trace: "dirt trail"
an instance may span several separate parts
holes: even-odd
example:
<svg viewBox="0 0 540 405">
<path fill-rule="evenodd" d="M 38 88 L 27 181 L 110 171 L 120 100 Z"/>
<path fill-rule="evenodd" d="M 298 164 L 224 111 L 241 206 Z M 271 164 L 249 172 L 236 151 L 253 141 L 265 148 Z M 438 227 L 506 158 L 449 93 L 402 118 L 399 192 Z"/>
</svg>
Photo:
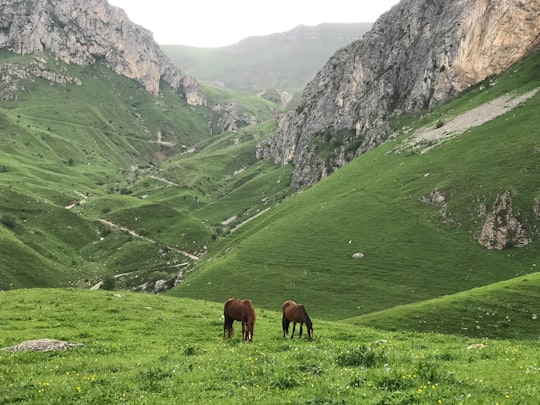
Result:
<svg viewBox="0 0 540 405">
<path fill-rule="evenodd" d="M 178 186 L 178 184 L 170 181 L 164 178 L 151 175 L 149 177 L 158 181 L 160 181 L 172 186 Z"/>
<path fill-rule="evenodd" d="M 244 221 L 239 224 L 231 230 L 231 233 L 235 231 L 244 225 L 251 221 L 270 210 L 270 208 L 267 208 L 250 217 Z"/>
<path fill-rule="evenodd" d="M 443 142 L 451 138 L 461 134 L 471 128 L 479 126 L 497 117 L 510 111 L 533 96 L 538 92 L 539 88 L 537 88 L 519 96 L 511 95 L 502 96 L 464 113 L 451 119 L 446 122 L 439 128 L 428 127 L 420 129 L 413 134 L 404 144 L 397 148 L 398 151 L 405 150 L 419 150 L 423 153 L 437 146 Z"/>
<path fill-rule="evenodd" d="M 138 234 L 135 232 L 127 228 L 104 219 L 98 219 L 99 222 L 112 228 L 120 230 L 140 239 L 153 243 L 157 243 L 153 240 Z M 193 260 L 197 260 L 200 258 L 186 251 L 176 248 L 169 246 L 166 247 L 171 250 L 179 253 Z"/>
<path fill-rule="evenodd" d="M 88 197 L 84 194 L 75 190 L 75 192 L 80 198 L 81 196 L 81 200 L 75 201 L 66 206 L 65 209 L 71 210 L 73 208 L 78 205 L 80 205 L 86 202 Z"/>
</svg>

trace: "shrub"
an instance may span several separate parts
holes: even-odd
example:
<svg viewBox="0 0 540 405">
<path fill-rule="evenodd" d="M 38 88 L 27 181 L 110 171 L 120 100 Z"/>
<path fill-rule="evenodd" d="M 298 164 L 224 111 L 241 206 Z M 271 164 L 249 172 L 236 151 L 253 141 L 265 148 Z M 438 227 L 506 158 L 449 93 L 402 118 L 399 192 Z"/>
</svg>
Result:
<svg viewBox="0 0 540 405">
<path fill-rule="evenodd" d="M 3 215 L 0 219 L 0 221 L 2 224 L 8 228 L 13 229 L 16 227 L 17 223 L 16 217 L 15 217 L 11 215 Z"/>
<path fill-rule="evenodd" d="M 375 367 L 384 364 L 386 361 L 386 354 L 382 348 L 373 349 L 364 345 L 362 345 L 357 348 L 347 351 L 338 355 L 337 359 L 337 363 L 341 366 Z"/>
<path fill-rule="evenodd" d="M 438 366 L 437 364 L 431 361 L 423 359 L 419 361 L 418 365 L 418 369 L 416 373 L 419 378 L 424 381 L 434 382 L 438 380 L 439 375 Z"/>
<path fill-rule="evenodd" d="M 102 289 L 107 290 L 113 290 L 115 287 L 116 283 L 115 278 L 111 275 L 106 275 L 103 280 L 101 287 Z"/>
<path fill-rule="evenodd" d="M 273 388 L 278 388 L 282 390 L 292 388 L 299 385 L 295 378 L 283 371 L 276 371 L 274 378 L 270 382 L 270 386 Z"/>
<path fill-rule="evenodd" d="M 192 356 L 196 355 L 197 351 L 195 347 L 191 346 L 184 348 L 184 355 L 187 356 Z"/>
</svg>

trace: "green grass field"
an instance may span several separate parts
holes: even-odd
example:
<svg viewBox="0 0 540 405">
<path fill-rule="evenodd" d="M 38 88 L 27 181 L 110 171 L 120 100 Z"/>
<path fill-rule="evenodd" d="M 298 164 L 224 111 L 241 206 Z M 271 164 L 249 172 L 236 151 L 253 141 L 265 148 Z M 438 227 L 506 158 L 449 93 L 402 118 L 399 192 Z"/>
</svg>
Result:
<svg viewBox="0 0 540 405">
<path fill-rule="evenodd" d="M 313 311 L 314 339 L 282 339 L 280 308 L 273 310 L 259 309 L 255 300 L 257 316 L 253 343 L 240 343 L 239 325 L 235 324 L 237 335 L 223 341 L 222 303 L 143 294 L 65 289 L 31 289 L 0 293 L 0 347 L 8 347 L 32 339 L 49 338 L 84 344 L 84 347 L 58 352 L 18 352 L 0 351 L 0 403 L 47 404 L 76 403 L 84 404 L 107 403 L 159 404 L 196 403 L 246 404 L 254 402 L 274 404 L 534 404 L 539 394 L 540 355 L 538 339 L 524 340 L 479 339 L 431 333 L 388 332 L 342 322 L 322 321 Z M 482 344 L 483 348 L 467 349 L 472 344 Z"/>
</svg>

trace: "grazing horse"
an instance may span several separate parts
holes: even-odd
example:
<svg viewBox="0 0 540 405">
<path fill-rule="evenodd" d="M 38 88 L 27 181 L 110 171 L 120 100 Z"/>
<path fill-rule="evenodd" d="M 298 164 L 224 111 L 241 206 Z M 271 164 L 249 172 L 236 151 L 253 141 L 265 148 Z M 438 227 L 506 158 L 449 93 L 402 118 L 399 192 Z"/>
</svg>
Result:
<svg viewBox="0 0 540 405">
<path fill-rule="evenodd" d="M 250 299 L 242 300 L 233 298 L 229 298 L 224 305 L 224 338 L 228 337 L 229 338 L 234 334 L 233 323 L 236 320 L 241 321 L 242 325 L 242 340 L 251 342 L 253 338 L 253 334 L 256 317 L 252 302 Z"/>
<path fill-rule="evenodd" d="M 314 338 L 313 337 L 313 327 L 312 322 L 307 313 L 303 304 L 298 304 L 291 300 L 288 300 L 283 303 L 282 310 L 283 314 L 282 319 L 283 334 L 284 338 L 287 338 L 289 327 L 290 322 L 293 322 L 293 327 L 291 337 L 292 340 L 295 331 L 296 323 L 300 323 L 300 330 L 299 337 L 302 337 L 302 332 L 303 324 L 306 323 L 307 332 L 310 339 Z"/>
</svg>

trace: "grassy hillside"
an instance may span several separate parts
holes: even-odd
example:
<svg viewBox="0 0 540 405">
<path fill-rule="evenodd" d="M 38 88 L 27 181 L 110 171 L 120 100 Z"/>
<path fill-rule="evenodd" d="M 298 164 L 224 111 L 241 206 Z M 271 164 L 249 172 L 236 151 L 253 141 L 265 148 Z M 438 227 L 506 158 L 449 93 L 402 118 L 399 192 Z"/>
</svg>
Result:
<svg viewBox="0 0 540 405">
<path fill-rule="evenodd" d="M 429 334 L 389 332 L 337 322 L 321 321 L 316 312 L 311 312 L 315 328 L 314 340 L 283 340 L 279 310 L 260 310 L 255 299 L 257 315 L 253 344 L 240 344 L 239 325 L 235 324 L 237 336 L 223 341 L 222 304 L 163 296 L 64 289 L 32 289 L 0 293 L 0 317 L 3 331 L 0 337 L 0 347 L 4 348 L 32 339 L 50 338 L 85 345 L 63 352 L 20 352 L 0 351 L 0 403 L 72 403 L 90 404 L 101 403 L 168 404 L 188 403 L 209 404 L 213 403 L 244 404 L 251 402 L 285 404 L 437 404 L 456 403 L 479 404 L 533 404 L 540 394 L 538 384 L 540 353 L 538 340 L 513 341 L 497 340 L 481 341 L 468 338 Z M 482 344 L 484 348 L 468 349 L 470 344 Z"/>
<path fill-rule="evenodd" d="M 423 332 L 446 333 L 480 338 L 501 339 L 538 339 L 540 335 L 538 328 L 539 307 L 537 303 L 540 297 L 540 273 L 533 273 L 528 275 L 478 288 L 472 290 L 427 301 L 392 308 L 388 310 L 373 313 L 354 318 L 347 321 L 357 325 L 371 326 L 386 330 L 401 331 L 409 330 Z"/>
<path fill-rule="evenodd" d="M 68 285 L 91 286 L 106 275 L 132 273 L 139 278 L 133 282 L 141 284 L 146 275 L 162 271 L 176 273 L 176 264 L 191 260 L 170 247 L 199 254 L 214 242 L 216 230 L 190 214 L 194 210 L 213 202 L 217 196 L 213 191 L 225 182 L 226 166 L 247 168 L 255 162 L 254 145 L 270 132 L 272 124 L 237 133 L 228 155 L 220 158 L 221 163 L 212 174 L 195 161 L 218 162 L 207 154 L 203 157 L 198 154 L 206 144 L 218 143 L 217 114 L 209 108 L 188 106 L 174 90 L 164 87 L 159 97 L 150 96 L 136 82 L 115 74 L 99 62 L 85 68 L 59 63 L 45 55 L 38 58 L 14 55 L 4 50 L 0 54 L 2 70 L 20 72 L 15 80 L 2 82 L 0 109 L 0 190 L 0 289 Z M 244 111 L 262 120 L 271 119 L 276 106 L 261 98 L 244 96 L 237 102 L 239 111 Z M 33 78 L 28 72 L 40 68 L 65 79 L 72 84 L 55 84 L 40 78 Z M 228 102 L 234 94 L 212 89 L 211 101 Z M 180 167 L 169 159 L 188 156 L 190 163 Z M 133 231 L 133 234 L 110 227 L 99 220 L 105 220 Z M 244 174 L 234 176 L 241 182 Z M 253 178 L 261 170 L 250 173 Z"/>
<path fill-rule="evenodd" d="M 381 147 L 357 159 L 317 185 L 278 205 L 224 240 L 220 248 L 200 261 L 194 272 L 171 293 L 180 296 L 220 301 L 231 295 L 256 297 L 263 308 L 276 308 L 284 295 L 301 301 L 315 309 L 321 318 L 332 319 L 346 318 L 455 293 L 534 272 L 540 256 L 538 239 L 523 248 L 491 252 L 475 242 L 486 217 L 481 214 L 483 206 L 489 211 L 502 191 L 511 190 L 513 197 L 513 210 L 534 233 L 538 228 L 538 220 L 533 211 L 534 198 L 540 197 L 538 154 L 539 129 L 536 120 L 540 97 L 538 93 L 517 108 L 479 127 L 475 128 L 425 153 L 399 152 L 399 148 L 414 131 L 407 131 Z M 524 63 L 513 68 L 505 75 L 481 84 L 450 104 L 434 110 L 417 124 L 436 126 L 439 120 L 458 109 L 468 109 L 508 92 L 522 93 L 540 85 L 539 68 L 540 54 L 536 53 Z M 446 209 L 422 202 L 435 190 L 443 190 L 446 200 Z M 351 258 L 356 252 L 365 256 L 358 260 Z"/>
</svg>

